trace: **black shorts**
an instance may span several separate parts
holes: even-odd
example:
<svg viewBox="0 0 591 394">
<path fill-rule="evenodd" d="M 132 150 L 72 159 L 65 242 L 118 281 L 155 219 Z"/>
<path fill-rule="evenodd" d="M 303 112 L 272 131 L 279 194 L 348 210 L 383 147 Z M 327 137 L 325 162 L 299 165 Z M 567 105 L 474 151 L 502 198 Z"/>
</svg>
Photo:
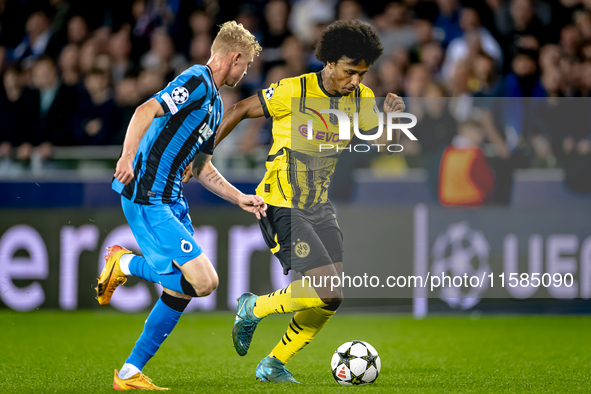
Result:
<svg viewBox="0 0 591 394">
<path fill-rule="evenodd" d="M 329 201 L 306 209 L 277 207 L 268 205 L 267 217 L 263 217 L 259 222 L 265 241 L 270 249 L 281 262 L 285 275 L 292 269 L 299 273 L 304 273 L 308 270 L 342 261 L 343 257 L 343 236 L 336 220 L 336 216 L 333 206 Z"/>
</svg>

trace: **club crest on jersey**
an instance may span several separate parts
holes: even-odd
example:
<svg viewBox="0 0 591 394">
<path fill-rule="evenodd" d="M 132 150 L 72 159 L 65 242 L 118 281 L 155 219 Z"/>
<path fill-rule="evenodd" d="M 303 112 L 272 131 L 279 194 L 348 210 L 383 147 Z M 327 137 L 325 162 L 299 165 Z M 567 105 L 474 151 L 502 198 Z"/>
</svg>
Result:
<svg viewBox="0 0 591 394">
<path fill-rule="evenodd" d="M 265 90 L 265 95 L 268 101 L 269 100 L 273 97 L 273 96 L 275 92 L 275 88 L 272 86 Z"/>
<path fill-rule="evenodd" d="M 184 103 L 188 100 L 189 96 L 189 94 L 188 90 L 184 87 L 177 87 L 172 91 L 171 96 L 174 102 L 179 105 Z"/>
<path fill-rule="evenodd" d="M 188 253 L 192 252 L 193 248 L 193 247 L 192 243 L 183 239 L 181 239 L 181 250 L 186 253 Z"/>
<path fill-rule="evenodd" d="M 302 241 L 301 242 L 299 238 L 297 243 L 292 243 L 295 245 L 294 250 L 295 254 L 300 258 L 304 258 L 309 255 L 310 251 L 310 247 L 308 243 Z"/>
</svg>

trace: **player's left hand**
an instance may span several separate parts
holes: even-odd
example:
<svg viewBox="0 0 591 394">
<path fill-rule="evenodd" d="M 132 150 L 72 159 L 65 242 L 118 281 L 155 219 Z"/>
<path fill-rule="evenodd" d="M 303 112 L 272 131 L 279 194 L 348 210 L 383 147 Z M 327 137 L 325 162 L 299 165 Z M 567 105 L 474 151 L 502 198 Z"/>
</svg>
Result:
<svg viewBox="0 0 591 394">
<path fill-rule="evenodd" d="M 239 197 L 238 201 L 238 205 L 244 210 L 251 213 L 254 213 L 258 220 L 262 217 L 266 217 L 266 213 L 267 205 L 264 201 L 262 197 L 254 195 L 244 195 L 244 194 Z"/>
<path fill-rule="evenodd" d="M 388 113 L 391 112 L 395 112 L 400 113 L 405 111 L 406 107 L 404 102 L 402 98 L 397 95 L 393 93 L 388 93 L 385 100 L 383 107 L 384 112 Z"/>
<path fill-rule="evenodd" d="M 187 166 L 183 172 L 182 176 L 183 176 L 182 182 L 184 183 L 188 183 L 193 176 L 192 169 L 192 163 L 190 162 Z"/>
</svg>

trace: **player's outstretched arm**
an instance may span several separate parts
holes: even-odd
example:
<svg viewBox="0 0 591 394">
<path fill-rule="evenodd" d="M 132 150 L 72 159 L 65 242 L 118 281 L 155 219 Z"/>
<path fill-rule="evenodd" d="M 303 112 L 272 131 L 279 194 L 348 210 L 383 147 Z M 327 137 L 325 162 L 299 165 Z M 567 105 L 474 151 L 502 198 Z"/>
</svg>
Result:
<svg viewBox="0 0 591 394">
<path fill-rule="evenodd" d="M 212 155 L 209 155 L 199 152 L 194 159 L 192 166 L 192 175 L 205 187 L 213 193 L 230 202 L 238 205 L 245 211 L 255 214 L 258 220 L 261 216 L 266 216 L 266 212 L 267 206 L 262 198 L 255 195 L 245 195 L 230 183 L 222 176 L 211 162 Z M 191 179 L 191 174 L 185 174 L 183 181 L 186 182 Z"/>
<path fill-rule="evenodd" d="M 258 97 L 255 95 L 243 100 L 232 106 L 227 110 L 225 112 L 221 123 L 217 130 L 215 145 L 216 146 L 234 129 L 239 122 L 246 118 L 255 118 L 264 116 L 264 110 Z"/>
<path fill-rule="evenodd" d="M 133 167 L 132 165 L 140 142 L 143 137 L 149 128 L 154 118 L 165 115 L 162 107 L 155 98 L 150 100 L 136 108 L 127 130 L 121 157 L 117 163 L 115 174 L 115 178 L 125 185 L 132 181 L 134 177 Z"/>
</svg>

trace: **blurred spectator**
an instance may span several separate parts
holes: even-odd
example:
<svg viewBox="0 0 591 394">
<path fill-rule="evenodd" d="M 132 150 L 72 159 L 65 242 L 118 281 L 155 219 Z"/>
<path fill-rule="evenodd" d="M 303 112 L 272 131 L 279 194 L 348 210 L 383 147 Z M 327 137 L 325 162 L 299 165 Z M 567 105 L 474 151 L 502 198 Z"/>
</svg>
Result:
<svg viewBox="0 0 591 394">
<path fill-rule="evenodd" d="M 586 129 L 587 134 L 582 137 L 569 135 L 564 138 L 562 145 L 563 154 L 566 156 L 565 165 L 565 183 L 568 188 L 579 193 L 587 193 L 591 192 L 591 178 L 589 175 L 591 172 L 591 136 Z"/>
<path fill-rule="evenodd" d="M 191 30 L 193 37 L 207 35 L 211 36 L 212 32 L 213 24 L 213 20 L 211 16 L 202 9 L 194 11 L 190 16 L 189 21 L 189 26 Z"/>
<path fill-rule="evenodd" d="M 3 76 L 3 89 L 0 89 L 0 123 L 3 127 L 0 127 L 0 160 L 8 157 L 10 153 L 10 148 L 22 145 L 25 141 L 29 132 L 35 128 L 37 124 L 37 114 L 34 109 L 39 105 L 36 95 L 29 89 L 22 84 L 21 77 L 21 69 L 17 66 L 12 66 L 6 70 Z"/>
<path fill-rule="evenodd" d="M 442 68 L 443 76 L 446 79 L 452 78 L 457 64 L 461 61 L 471 57 L 473 58 L 482 51 L 495 60 L 496 65 L 501 66 L 502 62 L 502 52 L 500 46 L 487 29 L 481 26 L 480 19 L 474 8 L 462 8 L 460 15 L 460 25 L 463 33 L 462 36 L 451 41 L 447 49 L 446 54 L 445 61 Z"/>
<path fill-rule="evenodd" d="M 407 96 L 412 97 L 421 97 L 424 95 L 424 91 L 425 87 L 429 84 L 430 80 L 430 76 L 429 72 L 424 65 L 420 64 L 413 64 L 409 69 L 406 75 L 405 86 L 405 91 Z"/>
<path fill-rule="evenodd" d="M 80 48 L 79 62 L 80 68 L 82 73 L 86 73 L 90 71 L 94 67 L 96 59 L 98 55 L 98 48 L 96 39 L 90 37 Z"/>
<path fill-rule="evenodd" d="M 459 22 L 460 20 L 460 5 L 458 0 L 436 0 L 439 10 L 439 12 L 434 24 L 435 28 L 434 35 L 437 40 L 441 41 L 444 48 L 447 48 L 448 44 L 454 39 L 462 35 Z"/>
<path fill-rule="evenodd" d="M 80 79 L 80 70 L 79 61 L 80 51 L 78 46 L 74 44 L 69 44 L 63 48 L 60 54 L 59 60 L 58 64 L 61 71 L 61 79 L 63 83 L 69 86 L 73 86 L 77 85 Z"/>
<path fill-rule="evenodd" d="M 573 57 L 577 55 L 577 50 L 581 42 L 581 38 L 579 30 L 573 25 L 568 25 L 561 29 L 560 36 L 560 44 L 566 54 Z"/>
<path fill-rule="evenodd" d="M 149 52 L 148 52 L 141 57 L 140 62 L 141 67 L 145 68 L 154 69 L 164 75 L 167 81 L 171 81 L 177 75 L 186 69 L 187 64 L 185 59 L 182 54 L 174 52 L 174 45 L 170 37 L 164 28 L 160 28 L 155 30 L 151 38 L 151 44 Z"/>
<path fill-rule="evenodd" d="M 14 49 L 13 58 L 20 62 L 29 61 L 34 61 L 36 58 L 44 53 L 51 37 L 49 26 L 49 19 L 45 11 L 36 11 L 29 16 L 26 23 L 26 34 L 20 44 Z"/>
<path fill-rule="evenodd" d="M 35 64 L 32 71 L 32 78 L 39 104 L 38 108 L 34 115 L 39 117 L 38 126 L 29 132 L 25 143 L 19 147 L 19 158 L 29 158 L 32 153 L 32 147 L 37 146 L 36 150 L 41 159 L 45 159 L 51 156 L 51 145 L 72 145 L 73 141 L 73 120 L 78 108 L 78 96 L 75 89 L 61 83 L 54 62 L 49 58 L 41 58 Z"/>
<path fill-rule="evenodd" d="M 363 20 L 367 21 L 367 17 L 365 15 L 361 6 L 357 0 L 345 0 L 338 3 L 337 8 L 336 19 L 343 20 Z"/>
<path fill-rule="evenodd" d="M 109 41 L 109 52 L 112 62 L 112 75 L 113 83 L 116 84 L 120 82 L 128 71 L 135 67 L 135 66 L 131 59 L 131 41 L 129 36 L 129 32 L 125 29 L 121 29 L 121 30 L 111 35 Z"/>
<path fill-rule="evenodd" d="M 497 12 L 496 23 L 497 28 L 504 41 L 505 56 L 511 56 L 517 47 L 535 51 L 539 50 L 541 46 L 548 42 L 551 37 L 548 37 L 549 29 L 545 28 L 534 12 L 534 7 L 531 0 L 511 0 L 508 6 L 508 11 L 503 7 Z M 505 63 L 508 69 L 510 62 Z"/>
<path fill-rule="evenodd" d="M 563 54 L 562 49 L 559 45 L 553 44 L 547 44 L 540 49 L 539 62 L 540 68 L 542 72 L 547 68 L 560 66 L 560 60 Z"/>
<path fill-rule="evenodd" d="M 384 48 L 384 52 L 387 56 L 395 50 L 401 47 L 407 49 L 413 47 L 418 41 L 417 32 L 410 23 L 408 11 L 404 3 L 398 2 L 391 2 L 386 5 L 383 13 L 377 16 L 374 21 L 378 29 Z"/>
<path fill-rule="evenodd" d="M 430 21 L 422 19 L 414 21 L 413 26 L 417 37 L 417 41 L 414 46 L 414 47 L 410 49 L 411 61 L 416 62 L 421 62 L 421 53 L 426 45 L 433 43 L 440 46 L 440 42 L 434 41 L 433 34 L 433 27 Z M 441 51 L 441 57 L 443 57 L 443 51 Z"/>
<path fill-rule="evenodd" d="M 281 47 L 282 52 L 282 56 L 289 71 L 288 71 L 290 75 L 300 75 L 308 72 L 308 68 L 304 58 L 304 51 L 303 47 L 301 43 L 297 38 L 293 36 L 288 36 L 284 41 Z"/>
<path fill-rule="evenodd" d="M 475 97 L 492 97 L 497 96 L 500 88 L 500 81 L 495 69 L 495 61 L 489 56 L 485 54 L 479 54 L 473 59 L 472 68 L 472 74 L 468 83 L 469 89 L 473 92 Z"/>
<path fill-rule="evenodd" d="M 123 144 L 127 130 L 127 128 L 136 109 L 142 102 L 142 96 L 138 84 L 138 77 L 132 73 L 128 73 L 116 86 L 115 91 L 115 99 L 118 109 L 117 124 L 113 139 L 113 144 Z"/>
<path fill-rule="evenodd" d="M 547 66 L 543 72 L 541 81 L 543 86 L 547 93 L 547 98 L 535 103 L 532 128 L 530 134 L 529 141 L 535 155 L 533 159 L 536 166 L 549 166 L 553 164 L 555 159 L 553 151 L 561 149 L 560 145 L 562 130 L 570 130 L 574 126 L 573 122 L 576 117 L 572 100 L 560 99 L 563 97 L 562 90 L 562 78 L 560 70 L 555 66 Z"/>
<path fill-rule="evenodd" d="M 206 64 L 209 59 L 211 55 L 211 49 L 212 41 L 209 35 L 195 36 L 191 42 L 190 49 L 190 63 L 195 64 Z"/>
<path fill-rule="evenodd" d="M 182 37 L 179 49 L 182 49 L 192 57 L 191 50 L 192 52 L 195 45 L 200 45 L 201 41 L 206 42 L 212 42 L 212 30 L 214 25 L 213 18 L 203 9 L 199 9 L 194 11 L 190 14 L 188 22 L 190 34 Z"/>
<path fill-rule="evenodd" d="M 304 45 L 309 46 L 313 46 L 317 39 L 316 35 L 317 31 L 317 24 L 321 24 L 325 25 L 334 20 L 334 11 L 337 0 L 301 0 L 294 3 L 290 14 L 289 27 Z M 266 48 L 263 41 L 262 47 Z"/>
<path fill-rule="evenodd" d="M 451 146 L 445 149 L 441 161 L 439 181 L 439 201 L 446 206 L 479 206 L 490 200 L 494 189 L 494 176 L 487 160 L 479 146 L 483 140 L 483 133 L 480 123 L 469 121 L 459 125 L 458 134 L 453 140 Z"/>
<path fill-rule="evenodd" d="M 413 114 L 417 117 L 418 122 L 413 132 L 419 141 L 414 141 L 404 140 L 404 152 L 407 153 L 422 154 L 425 161 L 425 166 L 427 170 L 429 187 L 435 199 L 437 198 L 437 193 L 439 181 L 439 166 L 443 152 L 450 144 L 456 133 L 457 127 L 457 123 L 450 113 L 449 108 L 450 100 L 446 97 L 446 93 L 441 85 L 434 84 L 430 84 L 425 87 L 424 98 L 418 101 L 419 105 L 415 105 Z"/>
<path fill-rule="evenodd" d="M 134 27 L 134 33 L 139 36 L 147 36 L 156 28 L 164 26 L 169 26 L 173 24 L 175 19 L 175 15 L 171 7 L 171 1 L 170 3 L 165 0 L 145 0 L 143 1 L 136 1 L 134 4 L 136 15 L 136 24 Z"/>
<path fill-rule="evenodd" d="M 378 71 L 379 83 L 372 83 L 366 77 L 363 82 L 366 85 L 374 88 L 374 94 L 378 97 L 385 97 L 390 92 L 398 94 L 402 94 L 403 90 L 403 75 L 401 69 L 395 65 L 393 61 L 386 60 L 379 63 L 377 73 Z"/>
<path fill-rule="evenodd" d="M 576 11 L 573 20 L 575 25 L 580 33 L 583 40 L 587 40 L 591 39 L 591 13 L 588 11 Z"/>
<path fill-rule="evenodd" d="M 116 117 L 117 109 L 113 98 L 109 89 L 109 77 L 107 73 L 100 69 L 96 68 L 87 73 L 84 80 L 84 84 L 86 91 L 82 97 L 80 105 L 76 114 L 75 129 L 74 128 L 76 143 L 83 145 L 97 145 L 110 143 L 116 124 Z"/>
<path fill-rule="evenodd" d="M 263 61 L 267 66 L 275 62 L 283 60 L 282 55 L 281 46 L 286 38 L 292 34 L 288 28 L 289 6 L 287 2 L 283 0 L 271 0 L 266 4 L 264 12 L 266 25 L 264 30 L 263 37 L 261 44 L 265 49 L 261 54 Z"/>
<path fill-rule="evenodd" d="M 530 50 L 520 48 L 512 61 L 512 70 L 505 79 L 504 84 L 504 91 L 502 96 L 507 97 L 544 97 L 546 93 L 539 80 L 537 66 L 537 52 Z"/>
<path fill-rule="evenodd" d="M 154 69 L 148 69 L 142 71 L 139 75 L 138 79 L 138 83 L 139 93 L 142 98 L 142 101 L 146 101 L 166 86 L 166 82 L 163 75 L 158 70 Z"/>
<path fill-rule="evenodd" d="M 80 14 L 70 18 L 67 24 L 67 30 L 62 34 L 54 33 L 48 45 L 47 52 L 45 53 L 56 57 L 67 44 L 80 45 L 89 37 L 89 29 L 86 20 Z"/>
</svg>

